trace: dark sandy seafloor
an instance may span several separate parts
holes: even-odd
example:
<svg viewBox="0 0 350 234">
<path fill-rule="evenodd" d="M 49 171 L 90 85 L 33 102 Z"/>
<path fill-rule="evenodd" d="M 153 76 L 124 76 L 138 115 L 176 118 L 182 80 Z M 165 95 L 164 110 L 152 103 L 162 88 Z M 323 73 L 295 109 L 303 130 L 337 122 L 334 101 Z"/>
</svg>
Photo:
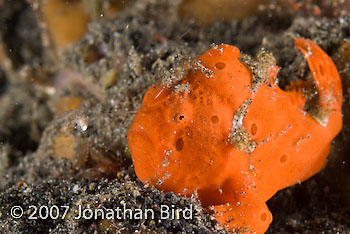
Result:
<svg viewBox="0 0 350 234">
<path fill-rule="evenodd" d="M 262 46 L 273 53 L 281 70 L 279 74 L 280 86 L 284 88 L 291 80 L 305 79 L 309 73 L 305 60 L 294 46 L 294 38 L 299 36 L 313 40 L 333 58 L 342 78 L 344 97 L 343 109 L 344 127 L 332 144 L 332 149 L 326 166 L 320 173 L 305 182 L 280 191 L 267 203 L 274 219 L 267 233 L 350 233 L 350 64 L 339 49 L 346 40 L 350 40 L 350 16 L 329 17 L 313 16 L 312 14 L 283 9 L 267 9 L 241 21 L 217 22 L 207 27 L 201 27 L 193 21 L 180 21 L 177 12 L 178 1 L 154 0 L 140 0 L 126 8 L 113 19 L 95 21 L 89 25 L 89 32 L 78 42 L 67 50 L 59 52 L 57 59 L 48 51 L 41 39 L 39 27 L 33 11 L 25 1 L 3 1 L 0 10 L 0 25 L 1 47 L 9 57 L 0 64 L 0 233 L 96 233 L 113 232 L 130 233 L 137 231 L 144 233 L 191 233 L 225 233 L 195 198 L 186 198 L 170 193 L 159 191 L 138 181 L 132 166 L 126 136 L 135 112 L 140 107 L 143 95 L 150 86 L 165 77 L 170 68 L 178 66 L 183 58 L 194 57 L 208 50 L 212 43 L 227 43 L 237 46 L 244 53 L 254 56 Z M 99 219 L 87 220 L 70 218 L 62 219 L 44 219 L 28 220 L 29 205 L 44 206 L 66 206 L 75 207 L 79 204 L 96 208 L 115 208 L 124 205 L 129 208 L 160 210 L 160 205 L 172 205 L 181 208 L 193 205 L 194 210 L 193 219 L 161 220 L 157 212 L 154 220 L 138 220 L 126 219 L 106 221 Z M 74 134 L 80 146 L 97 151 L 101 155 L 111 158 L 119 165 L 119 171 L 108 175 L 101 173 L 92 165 L 77 166 L 77 162 L 54 157 L 53 142 L 63 124 L 75 125 Z M 56 97 L 64 95 L 80 95 L 84 101 L 81 107 L 63 116 L 55 117 L 52 104 Z M 15 219 L 10 216 L 12 206 L 21 206 L 26 212 L 22 218 Z M 112 70 L 118 74 L 114 84 L 106 86 L 106 74 Z M 85 57 L 91 48 L 98 48 L 99 56 L 92 62 Z M 40 81 L 30 78 L 33 72 L 40 77 Z M 55 94 L 48 92 L 50 87 L 55 89 Z M 81 127 L 82 119 L 88 128 Z M 75 82 L 66 81 L 73 77 Z M 68 213 L 74 213 L 74 207 Z"/>
</svg>

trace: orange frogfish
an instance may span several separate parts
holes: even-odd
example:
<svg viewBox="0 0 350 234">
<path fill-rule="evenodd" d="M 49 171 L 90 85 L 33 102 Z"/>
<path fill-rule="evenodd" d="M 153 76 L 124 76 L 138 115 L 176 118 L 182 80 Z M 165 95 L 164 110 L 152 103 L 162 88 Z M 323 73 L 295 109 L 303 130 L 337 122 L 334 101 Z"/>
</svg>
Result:
<svg viewBox="0 0 350 234">
<path fill-rule="evenodd" d="M 224 44 L 216 46 L 194 60 L 186 76 L 175 85 L 170 87 L 163 84 L 156 85 L 150 88 L 145 95 L 142 106 L 136 115 L 128 134 L 128 142 L 136 174 L 142 182 L 151 184 L 164 191 L 170 191 L 187 196 L 196 194 L 204 207 L 212 207 L 215 218 L 227 231 L 247 233 L 264 233 L 272 221 L 272 216 L 266 203 L 277 191 L 305 180 L 319 171 L 324 166 L 333 138 L 338 134 L 342 127 L 341 107 L 342 103 L 342 90 L 340 78 L 334 64 L 326 53 L 310 40 L 296 38 L 296 47 L 304 54 L 312 74 L 313 102 L 309 101 L 304 91 L 306 82 L 296 82 L 285 91 L 277 85 L 278 66 L 262 66 L 256 71 L 243 62 L 239 49 L 233 46 Z M 181 89 L 175 87 L 186 87 Z"/>
</svg>

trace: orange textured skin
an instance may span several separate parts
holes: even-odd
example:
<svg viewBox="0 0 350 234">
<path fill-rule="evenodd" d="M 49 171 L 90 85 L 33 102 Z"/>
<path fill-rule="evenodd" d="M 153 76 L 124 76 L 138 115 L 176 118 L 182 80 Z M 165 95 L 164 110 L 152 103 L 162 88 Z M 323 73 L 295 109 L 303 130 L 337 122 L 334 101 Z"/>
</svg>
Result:
<svg viewBox="0 0 350 234">
<path fill-rule="evenodd" d="M 212 75 L 205 74 L 197 69 L 192 69 L 180 84 L 189 84 L 189 90 L 185 92 L 177 92 L 161 85 L 152 86 L 148 91 L 128 133 L 128 142 L 137 176 L 141 181 L 155 185 L 160 189 L 186 195 L 197 193 L 203 206 L 213 206 L 216 219 L 229 231 L 239 231 L 243 233 L 265 233 L 273 218 L 265 203 L 269 199 L 279 190 L 304 180 L 315 174 L 324 166 L 332 140 L 338 133 L 342 126 L 341 108 L 342 98 L 342 90 L 339 75 L 331 59 L 312 41 L 298 38 L 296 44 L 306 58 L 313 75 L 314 83 L 319 93 L 319 106 L 327 115 L 322 124 L 304 110 L 305 100 L 296 88 L 286 92 L 271 82 L 262 83 L 256 91 L 252 91 L 252 73 L 248 67 L 239 61 L 240 51 L 235 47 L 224 44 L 211 49 L 197 58 L 206 68 L 212 70 Z M 237 147 L 229 141 L 232 130 L 237 124 L 248 133 L 250 143 L 255 141 L 256 147 L 249 150 Z M 251 100 L 244 116 L 234 123 L 237 111 L 246 100 Z M 270 67 L 270 82 L 277 76 L 276 67 Z"/>
</svg>

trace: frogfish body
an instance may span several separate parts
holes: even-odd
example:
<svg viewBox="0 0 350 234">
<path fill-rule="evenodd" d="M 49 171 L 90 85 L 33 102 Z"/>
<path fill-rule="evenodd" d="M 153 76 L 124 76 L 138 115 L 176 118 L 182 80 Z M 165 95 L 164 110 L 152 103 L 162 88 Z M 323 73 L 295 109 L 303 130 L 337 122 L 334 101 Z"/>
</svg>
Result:
<svg viewBox="0 0 350 234">
<path fill-rule="evenodd" d="M 289 87 L 288 91 L 281 90 L 277 84 L 277 67 L 272 65 L 255 72 L 239 59 L 241 55 L 238 48 L 225 44 L 214 47 L 196 59 L 186 77 L 177 84 L 188 88 L 181 91 L 161 84 L 151 87 L 145 95 L 142 106 L 136 115 L 128 134 L 128 142 L 137 176 L 142 182 L 151 184 L 165 191 L 170 191 L 187 196 L 197 194 L 204 207 L 213 206 L 215 218 L 226 230 L 247 233 L 264 233 L 273 219 L 266 203 L 277 191 L 302 181 L 317 173 L 324 165 L 330 149 L 330 143 L 342 127 L 341 107 L 342 101 L 342 88 L 337 69 L 327 54 L 311 41 L 298 38 L 295 45 L 305 56 L 312 73 L 314 88 L 317 93 L 317 99 L 309 112 L 305 109 L 306 98 L 300 90 L 304 84 L 297 83 Z"/>
</svg>

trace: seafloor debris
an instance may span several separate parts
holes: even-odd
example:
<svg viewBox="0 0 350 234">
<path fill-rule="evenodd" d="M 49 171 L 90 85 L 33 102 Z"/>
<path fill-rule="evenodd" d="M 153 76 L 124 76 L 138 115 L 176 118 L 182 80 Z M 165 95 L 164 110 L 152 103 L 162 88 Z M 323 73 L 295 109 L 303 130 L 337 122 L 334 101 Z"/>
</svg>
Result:
<svg viewBox="0 0 350 234">
<path fill-rule="evenodd" d="M 224 0 L 183 0 L 179 7 L 179 14 L 184 18 L 194 18 L 204 25 L 211 24 L 219 20 L 224 20 L 228 21 L 232 19 L 240 19 L 256 14 L 259 8 L 259 4 L 263 5 L 261 4 L 268 2 L 267 0 L 240 0 L 236 1 Z"/>
<path fill-rule="evenodd" d="M 53 40 L 54 44 L 57 48 L 64 48 L 80 39 L 87 32 L 88 24 L 94 19 L 101 19 L 105 17 L 114 17 L 125 5 L 129 1 L 125 0 L 123 1 L 109 0 L 105 1 L 95 0 L 90 1 L 82 0 L 29 0 L 33 6 L 38 6 L 39 10 L 39 18 L 43 18 L 42 25 L 43 29 L 48 31 L 49 38 Z"/>
</svg>

